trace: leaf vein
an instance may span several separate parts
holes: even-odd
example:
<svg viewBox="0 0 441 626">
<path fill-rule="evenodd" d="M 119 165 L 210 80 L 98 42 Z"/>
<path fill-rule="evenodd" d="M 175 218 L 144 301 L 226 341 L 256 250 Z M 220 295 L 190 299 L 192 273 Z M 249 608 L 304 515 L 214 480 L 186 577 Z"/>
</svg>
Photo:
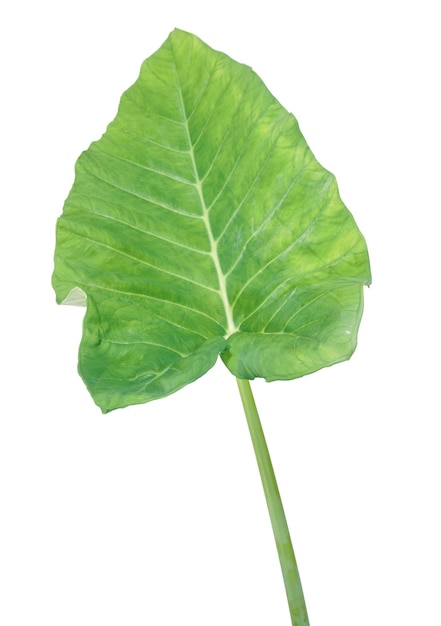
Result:
<svg viewBox="0 0 441 626">
<path fill-rule="evenodd" d="M 155 342 L 149 341 L 145 341 L 137 340 L 129 342 L 125 341 L 117 341 L 104 338 L 100 341 L 103 342 L 119 345 L 136 345 L 140 344 L 144 345 L 148 345 L 161 348 L 169 351 L 179 355 L 179 356 L 183 357 L 188 356 L 184 353 L 182 353 L 175 349 L 165 345 Z"/>
<path fill-rule="evenodd" d="M 117 131 L 123 133 L 121 134 L 126 134 L 141 140 L 142 141 L 156 146 L 162 149 L 180 154 L 188 154 L 190 150 L 180 150 L 164 144 L 162 144 L 149 138 L 145 136 L 127 129 L 123 128 L 124 129 L 116 129 Z M 115 133 L 115 129 L 114 130 Z"/>
<path fill-rule="evenodd" d="M 195 103 L 191 112 L 189 113 L 187 118 L 189 123 L 203 98 L 204 95 L 210 83 L 219 62 L 219 56 L 213 65 L 211 70 L 208 75 L 207 79 L 205 83 L 200 90 L 199 95 Z"/>
<path fill-rule="evenodd" d="M 250 128 L 244 144 L 231 168 L 229 173 L 217 195 L 208 207 L 208 210 L 210 210 L 222 194 L 224 190 L 238 166 L 248 145 L 259 120 L 262 118 L 274 101 L 273 98 L 257 118 Z M 230 124 L 227 131 L 223 137 L 209 167 L 201 180 L 203 181 L 206 179 L 213 168 L 217 158 L 222 148 L 225 144 L 232 131 L 233 124 Z M 237 112 L 240 108 L 244 99 L 245 94 L 249 90 L 249 85 L 247 85 L 244 90 L 241 98 L 236 109 Z"/>
<path fill-rule="evenodd" d="M 180 100 L 181 115 L 186 122 L 186 129 L 188 142 L 191 152 L 191 156 L 200 204 L 202 212 L 202 216 L 206 229 L 210 244 L 211 256 L 218 280 L 219 288 L 218 294 L 220 297 L 224 312 L 226 325 L 226 336 L 233 334 L 237 329 L 234 320 L 231 306 L 229 301 L 226 287 L 225 276 L 222 271 L 217 250 L 217 243 L 214 238 L 211 226 L 208 209 L 206 204 L 204 194 L 195 156 L 194 147 L 188 122 L 185 112 L 186 111 L 182 87 L 172 45 L 171 50 L 174 60 L 174 65 Z"/>
<path fill-rule="evenodd" d="M 97 154 L 102 154 L 109 158 L 124 162 L 135 166 L 143 170 L 151 172 L 165 177 L 176 181 L 181 183 L 195 187 L 195 182 L 162 170 L 155 169 L 141 164 L 132 160 L 116 155 L 106 152 L 100 149 Z"/>
<path fill-rule="evenodd" d="M 245 243 L 241 252 L 232 266 L 231 266 L 226 274 L 227 276 L 232 273 L 240 261 L 243 257 L 250 242 L 264 229 L 266 225 L 283 205 L 287 197 L 303 173 L 309 166 L 313 159 L 312 157 L 301 169 L 290 183 L 287 189 L 282 196 L 280 200 L 257 229 L 253 231 L 251 235 Z"/>
<path fill-rule="evenodd" d="M 279 284 L 260 302 L 258 306 L 249 313 L 241 322 L 242 327 L 243 322 L 251 317 L 260 309 L 264 306 L 267 301 L 274 297 L 274 295 L 288 283 L 292 281 L 292 277 L 288 277 L 286 280 Z M 294 288 L 294 292 L 295 292 L 297 288 Z"/>
<path fill-rule="evenodd" d="M 136 292 L 125 291 L 118 289 L 90 283 L 82 283 L 82 286 L 86 288 L 89 287 L 98 291 L 102 290 L 108 292 L 116 293 L 125 296 L 130 296 L 148 299 L 172 306 L 175 306 L 199 315 L 205 318 L 211 322 L 218 325 L 220 329 L 223 329 L 222 325 L 210 315 L 200 310 L 190 306 L 164 298 L 160 298 L 148 294 Z M 195 332 L 191 329 L 187 329 L 191 332 Z M 86 293 L 87 293 L 87 289 L 83 289 Z M 170 320 L 165 318 L 167 322 Z M 75 286 L 79 286 L 82 288 L 79 284 Z M 156 311 L 154 315 L 157 315 Z"/>
<path fill-rule="evenodd" d="M 202 219 L 201 216 L 182 211 L 179 210 L 169 205 L 161 203 L 148 196 L 140 194 L 121 186 L 111 182 L 100 176 L 94 172 L 88 169 L 88 173 L 98 179 L 110 186 L 114 188 L 139 198 L 143 200 L 170 212 L 188 217 L 198 218 Z"/>
<path fill-rule="evenodd" d="M 226 92 L 228 88 L 232 82 L 233 78 L 231 76 L 229 80 L 226 84 L 220 95 L 218 97 L 215 103 L 213 103 L 211 113 L 207 117 L 203 126 L 198 136 L 193 143 L 193 150 L 197 145 L 202 138 L 210 122 L 213 118 L 216 112 L 219 102 Z"/>
<path fill-rule="evenodd" d="M 275 149 L 277 140 L 282 134 L 284 129 L 285 123 L 283 123 L 282 128 L 279 133 L 276 139 L 272 143 L 270 149 L 257 173 L 247 191 L 238 205 L 231 215 L 220 235 L 218 235 L 217 240 L 219 242 L 225 234 L 229 227 L 232 222 L 241 209 L 248 196 L 260 178 L 265 168 L 268 164 Z"/>
<path fill-rule="evenodd" d="M 111 251 L 147 266 L 155 270 L 190 283 L 198 287 L 214 293 L 219 294 L 219 290 L 203 284 L 182 275 L 177 274 L 136 257 L 114 247 L 104 243 L 77 233 L 75 235 L 84 240 L 107 249 L 111 250 Z"/>
<path fill-rule="evenodd" d="M 95 215 L 133 229 L 141 233 L 170 244 L 201 255 L 210 256 L 210 252 L 191 247 L 148 230 L 139 227 L 135 225 L 110 215 L 94 210 L 87 209 L 83 207 L 75 207 L 75 209 Z M 88 199 L 102 200 L 101 198 L 93 196 L 88 196 Z"/>
<path fill-rule="evenodd" d="M 288 319 L 283 327 L 282 332 L 285 332 L 285 330 L 295 317 L 296 317 L 304 310 L 329 293 L 333 291 L 332 287 L 320 293 L 315 297 L 306 303 L 292 314 Z M 299 327 L 298 326 L 297 330 L 303 327 L 303 325 Z"/>
<path fill-rule="evenodd" d="M 287 254 L 306 238 L 313 229 L 321 217 L 327 207 L 326 205 L 323 205 L 318 214 L 298 238 L 278 254 L 272 258 L 244 283 L 242 287 L 239 291 L 232 305 L 234 307 L 237 303 L 241 295 L 251 282 L 271 265 L 284 255 Z"/>
</svg>

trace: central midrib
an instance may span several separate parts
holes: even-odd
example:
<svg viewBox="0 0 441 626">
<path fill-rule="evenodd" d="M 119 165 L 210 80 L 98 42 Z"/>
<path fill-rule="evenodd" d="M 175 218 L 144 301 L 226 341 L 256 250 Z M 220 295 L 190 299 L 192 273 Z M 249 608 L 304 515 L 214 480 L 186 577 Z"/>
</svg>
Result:
<svg viewBox="0 0 441 626">
<path fill-rule="evenodd" d="M 238 330 L 234 322 L 232 310 L 227 291 L 226 282 L 226 277 L 222 270 L 217 249 L 217 243 L 213 235 L 209 218 L 209 212 L 206 205 L 201 182 L 198 173 L 193 148 L 188 130 L 188 124 L 186 124 L 189 141 L 191 157 L 196 181 L 195 186 L 197 190 L 199 197 L 203 214 L 202 216 L 208 235 L 210 246 L 210 252 L 215 268 L 219 284 L 219 294 L 224 308 L 227 324 L 227 328 L 226 337 L 230 336 Z"/>
<path fill-rule="evenodd" d="M 226 277 L 222 270 L 217 249 L 217 242 L 212 231 L 209 216 L 209 211 L 206 204 L 201 181 L 198 170 L 195 157 L 193 144 L 191 136 L 187 117 L 178 73 L 175 65 L 182 116 L 186 130 L 189 152 L 191 158 L 195 181 L 194 185 L 198 194 L 202 210 L 202 219 L 205 225 L 207 231 L 210 247 L 210 253 L 217 275 L 219 286 L 218 292 L 222 302 L 226 319 L 226 331 L 225 338 L 227 338 L 239 330 L 235 324 L 231 304 L 228 297 L 226 282 Z"/>
</svg>

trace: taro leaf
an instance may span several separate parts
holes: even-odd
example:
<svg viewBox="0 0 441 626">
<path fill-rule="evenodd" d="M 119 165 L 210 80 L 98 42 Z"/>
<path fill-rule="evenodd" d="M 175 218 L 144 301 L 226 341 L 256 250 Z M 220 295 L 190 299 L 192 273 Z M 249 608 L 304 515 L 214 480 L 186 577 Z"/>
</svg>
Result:
<svg viewBox="0 0 441 626">
<path fill-rule="evenodd" d="M 214 364 L 219 354 L 232 373 L 239 378 L 293 379 L 349 358 L 354 350 L 363 304 L 363 286 L 371 281 L 366 242 L 340 198 L 334 177 L 319 165 L 304 140 L 295 118 L 282 107 L 251 69 L 214 50 L 192 35 L 175 29 L 157 52 L 145 61 L 135 84 L 123 94 L 117 115 L 102 138 L 81 155 L 77 163 L 75 181 L 58 222 L 53 282 L 58 302 L 87 304 L 78 368 L 93 398 L 104 412 L 168 395 L 204 374 Z"/>
</svg>

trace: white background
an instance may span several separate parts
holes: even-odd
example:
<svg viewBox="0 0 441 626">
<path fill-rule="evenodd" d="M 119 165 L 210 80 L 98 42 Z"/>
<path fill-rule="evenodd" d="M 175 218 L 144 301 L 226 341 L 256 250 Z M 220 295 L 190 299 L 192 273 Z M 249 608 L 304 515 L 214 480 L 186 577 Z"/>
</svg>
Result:
<svg viewBox="0 0 441 626">
<path fill-rule="evenodd" d="M 55 222 L 72 183 L 74 161 L 114 117 L 120 95 L 136 79 L 142 60 L 154 52 L 175 26 L 195 33 L 210 45 L 253 67 L 280 101 L 296 115 L 307 140 L 320 162 L 337 176 L 341 194 L 368 241 L 373 273 L 356 353 L 351 361 L 296 381 L 253 385 L 283 498 L 302 577 L 312 626 L 437 626 L 441 625 L 440 400 L 439 388 L 440 178 L 439 20 L 433 2 L 341 2 L 196 2 L 192 1 L 48 2 L 44 0 L 3 9 L 1 24 L 1 118 L 2 388 L 0 447 L 0 621 L 3 626 L 171 626 L 289 626 L 284 590 L 258 475 L 234 380 L 220 362 L 203 378 L 167 399 L 101 416 L 75 371 L 83 310 L 56 306 L 50 284 Z"/>
</svg>

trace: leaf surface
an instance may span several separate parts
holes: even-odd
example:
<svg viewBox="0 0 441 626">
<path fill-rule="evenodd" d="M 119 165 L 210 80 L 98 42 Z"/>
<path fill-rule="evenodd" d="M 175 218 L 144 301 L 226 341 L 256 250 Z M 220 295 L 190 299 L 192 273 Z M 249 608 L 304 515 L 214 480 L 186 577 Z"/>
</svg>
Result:
<svg viewBox="0 0 441 626">
<path fill-rule="evenodd" d="M 281 106 L 251 69 L 210 48 L 195 36 L 175 29 L 158 51 L 143 63 L 138 81 L 123 94 L 117 116 L 100 139 L 78 158 L 74 183 L 58 222 L 53 283 L 59 303 L 87 304 L 78 368 L 93 398 L 104 412 L 168 395 L 204 374 L 215 363 L 219 354 L 232 373 L 241 378 L 292 379 L 349 358 L 354 350 L 363 304 L 363 286 L 371 281 L 365 241 L 340 197 L 334 177 L 317 162 L 300 132 L 296 119 Z"/>
</svg>

